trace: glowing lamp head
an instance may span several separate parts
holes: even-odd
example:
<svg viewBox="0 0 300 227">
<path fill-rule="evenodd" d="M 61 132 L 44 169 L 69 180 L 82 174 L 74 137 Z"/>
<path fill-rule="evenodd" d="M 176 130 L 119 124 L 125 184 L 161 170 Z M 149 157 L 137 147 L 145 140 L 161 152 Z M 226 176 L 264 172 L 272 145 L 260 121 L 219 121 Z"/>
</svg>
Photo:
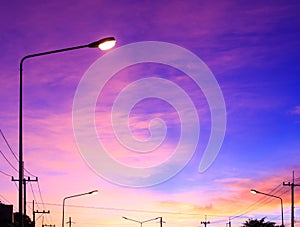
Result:
<svg viewBox="0 0 300 227">
<path fill-rule="evenodd" d="M 259 192 L 256 190 L 252 189 L 249 191 L 253 194 L 257 194 Z"/>
<path fill-rule="evenodd" d="M 110 40 L 99 44 L 98 47 L 99 49 L 103 51 L 108 50 L 114 47 L 116 43 L 116 40 Z"/>
<path fill-rule="evenodd" d="M 104 38 L 95 42 L 88 44 L 88 47 L 93 48 L 98 48 L 103 51 L 108 50 L 114 47 L 116 43 L 116 39 L 113 37 L 106 37 L 108 38 Z"/>
<path fill-rule="evenodd" d="M 98 190 L 94 190 L 90 192 L 89 193 L 89 194 L 93 194 L 94 195 L 98 194 Z"/>
</svg>

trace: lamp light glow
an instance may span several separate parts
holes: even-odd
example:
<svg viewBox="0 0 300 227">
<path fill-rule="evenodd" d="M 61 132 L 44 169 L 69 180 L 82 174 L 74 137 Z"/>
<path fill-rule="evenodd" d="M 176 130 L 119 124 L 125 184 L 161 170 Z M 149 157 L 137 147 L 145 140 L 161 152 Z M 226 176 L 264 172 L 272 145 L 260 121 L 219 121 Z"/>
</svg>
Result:
<svg viewBox="0 0 300 227">
<path fill-rule="evenodd" d="M 101 50 L 108 50 L 114 47 L 115 46 L 117 41 L 116 40 L 114 37 L 106 37 L 108 38 L 101 39 L 95 42 L 93 42 L 87 45 L 88 47 L 93 48 L 99 48 Z"/>
<path fill-rule="evenodd" d="M 116 40 L 109 40 L 111 41 L 107 41 L 99 44 L 98 47 L 99 49 L 103 51 L 108 50 L 114 47 L 116 43 Z"/>
<path fill-rule="evenodd" d="M 104 38 L 92 43 L 88 44 L 88 47 L 93 48 L 100 48 L 98 49 L 105 51 L 103 50 L 108 50 L 114 47 L 116 43 L 116 39 L 113 37 L 106 37 L 108 38 Z"/>
<path fill-rule="evenodd" d="M 260 193 L 256 190 L 252 189 L 249 191 L 253 194 L 257 194 Z"/>
<path fill-rule="evenodd" d="M 94 190 L 90 192 L 90 194 L 95 195 L 99 194 L 98 193 L 98 190 Z"/>
</svg>

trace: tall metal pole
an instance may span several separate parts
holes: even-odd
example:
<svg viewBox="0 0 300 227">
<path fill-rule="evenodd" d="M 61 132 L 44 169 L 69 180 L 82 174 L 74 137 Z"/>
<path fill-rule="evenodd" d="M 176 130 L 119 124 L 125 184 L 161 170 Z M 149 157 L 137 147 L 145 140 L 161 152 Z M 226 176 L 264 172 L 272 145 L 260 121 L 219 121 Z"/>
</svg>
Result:
<svg viewBox="0 0 300 227">
<path fill-rule="evenodd" d="M 21 61 L 20 66 L 20 80 L 19 103 L 19 226 L 22 227 L 24 226 L 23 219 L 23 183 L 22 185 L 23 179 L 23 133 L 23 127 L 22 119 L 23 121 L 22 115 L 23 115 L 22 111 L 23 101 L 23 92 L 22 87 L 23 87 L 22 83 L 23 77 L 23 61 L 25 60 L 24 57 Z"/>
<path fill-rule="evenodd" d="M 97 48 L 99 47 L 101 49 L 100 45 L 107 43 L 112 43 L 114 44 L 107 47 L 111 48 L 113 47 L 116 41 L 114 37 L 107 37 L 91 43 L 84 45 L 77 46 L 73 47 L 60 49 L 49 51 L 28 55 L 22 58 L 20 62 L 19 88 L 19 180 L 18 178 L 19 184 L 19 226 L 22 227 L 24 226 L 23 217 L 23 182 L 24 174 L 23 151 L 23 65 L 25 60 L 30 58 L 47 55 L 57 53 L 69 51 L 78 49 L 87 48 Z M 105 50 L 107 49 L 103 49 L 101 50 Z"/>
</svg>

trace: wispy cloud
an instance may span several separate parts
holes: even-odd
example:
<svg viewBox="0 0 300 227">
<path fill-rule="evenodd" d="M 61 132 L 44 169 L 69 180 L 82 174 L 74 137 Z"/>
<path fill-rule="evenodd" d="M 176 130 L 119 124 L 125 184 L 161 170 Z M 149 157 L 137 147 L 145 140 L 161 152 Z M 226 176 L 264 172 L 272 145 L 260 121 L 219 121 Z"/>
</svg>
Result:
<svg viewBox="0 0 300 227">
<path fill-rule="evenodd" d="M 300 115 L 300 106 L 295 106 L 293 110 L 292 109 L 291 114 L 298 115 Z"/>
</svg>

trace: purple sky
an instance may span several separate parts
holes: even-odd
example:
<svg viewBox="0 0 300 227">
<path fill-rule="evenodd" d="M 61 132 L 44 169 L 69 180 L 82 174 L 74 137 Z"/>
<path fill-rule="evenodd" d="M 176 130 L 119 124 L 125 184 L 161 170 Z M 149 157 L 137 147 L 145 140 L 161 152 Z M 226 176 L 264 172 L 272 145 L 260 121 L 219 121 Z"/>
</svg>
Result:
<svg viewBox="0 0 300 227">
<path fill-rule="evenodd" d="M 248 218 L 265 217 L 280 224 L 279 201 L 248 193 L 251 188 L 284 197 L 285 224 L 290 227 L 290 189 L 281 185 L 283 181 L 291 181 L 293 170 L 298 184 L 300 173 L 299 157 L 300 115 L 300 63 L 300 20 L 299 16 L 300 4 L 296 1 L 89 1 L 31 1 L 12 1 L 1 4 L 1 43 L 0 128 L 16 154 L 18 150 L 19 63 L 25 55 L 85 44 L 112 35 L 118 40 L 114 50 L 104 53 L 95 49 L 85 49 L 29 59 L 25 61 L 23 86 L 24 92 L 24 152 L 25 168 L 39 178 L 39 183 L 27 183 L 28 216 L 32 217 L 32 200 L 36 201 L 39 210 L 51 210 L 51 215 L 40 216 L 36 225 L 49 224 L 61 225 L 62 201 L 64 197 L 96 189 L 100 190 L 98 196 L 76 198 L 67 201 L 65 218 L 72 217 L 76 226 L 133 226 L 138 224 L 121 218 L 124 216 L 141 221 L 163 216 L 167 226 L 200 226 L 206 215 L 212 226 L 224 226 L 231 216 L 233 226 L 238 226 Z M 157 150 L 143 153 L 133 152 L 120 144 L 110 123 L 112 107 L 118 94 L 130 84 L 139 79 L 150 77 L 168 80 L 181 87 L 193 102 L 200 121 L 200 133 L 198 145 L 191 160 L 180 172 L 163 183 L 149 187 L 134 188 L 119 185 L 100 176 L 95 168 L 89 166 L 77 145 L 78 141 L 73 132 L 72 113 L 74 98 L 81 80 L 97 63 L 101 57 L 110 56 L 124 46 L 143 41 L 158 41 L 174 44 L 190 51 L 205 63 L 213 74 L 223 95 L 226 106 L 226 130 L 224 140 L 218 155 L 210 167 L 202 173 L 197 172 L 211 132 L 211 112 L 205 95 L 184 72 L 166 65 L 149 63 L 130 66 L 118 72 L 108 81 L 97 100 L 95 111 L 96 130 L 102 143 L 114 159 L 129 166 L 141 168 L 152 167 L 170 159 L 181 137 L 179 111 L 165 101 L 153 98 L 138 102 L 129 115 L 129 128 L 133 134 L 120 133 L 129 142 L 132 137 L 141 140 L 149 140 L 150 133 L 148 129 L 151 118 L 162 118 L 167 128 L 165 140 Z M 11 167 L 4 157 L 18 170 L 18 163 L 8 148 L 3 138 L 0 138 L 0 147 L 0 202 L 14 205 L 14 210 L 18 211 L 18 190 L 10 176 L 18 177 L 18 172 Z M 142 176 L 146 180 L 153 175 L 161 176 L 167 169 L 154 169 Z M 300 194 L 295 190 L 296 220 L 300 220 Z M 189 127 L 198 127 L 193 118 L 189 118 L 190 112 L 183 109 Z M 101 169 L 104 165 L 115 177 L 119 170 L 103 163 L 95 163 Z M 151 83 L 136 89 L 137 94 L 154 89 Z M 117 112 L 118 125 L 127 121 L 127 116 L 122 112 Z M 104 66 L 110 71 L 113 65 L 132 58 L 126 56 L 116 61 Z M 168 89 L 162 89 L 162 94 L 169 95 L 178 101 L 178 97 Z M 175 167 L 187 154 L 183 151 L 173 163 Z M 161 51 L 160 55 L 171 59 L 177 57 L 170 53 Z M 90 154 L 97 156 L 97 151 L 90 148 Z M 147 226 L 157 226 L 157 222 L 148 222 Z M 155 128 L 154 133 L 161 133 L 161 128 Z M 152 146 L 157 136 L 146 145 Z M 192 130 L 188 136 L 192 138 L 196 133 Z M 134 178 L 127 178 L 128 182 L 136 182 Z M 184 62 L 180 62 L 186 67 L 192 67 Z M 89 93 L 82 97 L 89 100 Z M 155 121 L 154 127 L 162 126 Z"/>
</svg>

